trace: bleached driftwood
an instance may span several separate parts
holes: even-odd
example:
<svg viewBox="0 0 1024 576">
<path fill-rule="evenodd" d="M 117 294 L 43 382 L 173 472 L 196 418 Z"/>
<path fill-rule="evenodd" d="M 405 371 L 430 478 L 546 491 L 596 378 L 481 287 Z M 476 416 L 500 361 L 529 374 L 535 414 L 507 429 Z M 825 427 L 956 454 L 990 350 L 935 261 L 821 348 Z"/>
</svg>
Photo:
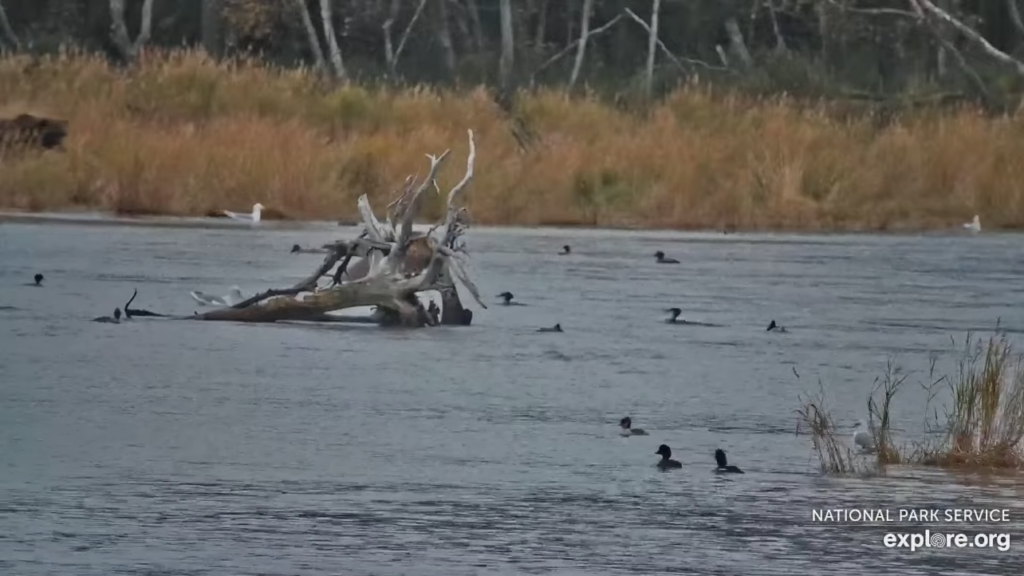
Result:
<svg viewBox="0 0 1024 576">
<path fill-rule="evenodd" d="M 443 221 L 426 234 L 413 235 L 413 226 L 423 194 L 436 187 L 435 177 L 450 150 L 438 156 L 429 155 L 430 169 L 425 179 L 417 185 L 412 177 L 408 178 L 397 200 L 388 207 L 387 222 L 383 223 L 375 216 L 365 194 L 358 199 L 357 207 L 363 221 L 364 231 L 359 238 L 328 245 L 329 252 L 321 264 L 309 277 L 289 288 L 268 290 L 236 305 L 193 316 L 194 319 L 251 322 L 272 322 L 284 320 L 320 321 L 329 313 L 352 307 L 376 306 L 381 322 L 420 327 L 433 322 L 415 297 L 418 292 L 436 290 L 441 292 L 443 300 L 442 324 L 467 324 L 469 316 L 459 301 L 454 279 L 458 279 L 484 308 L 478 291 L 459 262 L 463 252 L 458 242 L 466 230 L 465 209 L 455 205 L 459 195 L 473 178 L 476 151 L 473 131 L 469 130 L 469 150 L 465 176 L 448 192 L 446 213 Z M 368 261 L 368 272 L 344 283 L 342 278 L 351 259 L 358 256 Z M 334 280 L 328 287 L 319 287 L 317 282 L 326 275 Z"/>
</svg>

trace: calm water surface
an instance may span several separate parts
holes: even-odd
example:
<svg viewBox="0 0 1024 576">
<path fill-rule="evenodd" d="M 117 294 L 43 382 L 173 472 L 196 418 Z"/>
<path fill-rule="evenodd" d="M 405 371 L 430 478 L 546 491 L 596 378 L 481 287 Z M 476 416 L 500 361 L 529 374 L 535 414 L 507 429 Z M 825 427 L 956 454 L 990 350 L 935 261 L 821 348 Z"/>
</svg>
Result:
<svg viewBox="0 0 1024 576">
<path fill-rule="evenodd" d="M 849 427 L 865 415 L 867 396 L 892 356 L 912 375 L 897 409 L 905 437 L 918 435 L 931 356 L 948 373 L 967 330 L 990 331 L 999 321 L 1015 341 L 1024 326 L 1024 254 L 1021 236 L 993 234 L 907 237 L 734 235 L 472 229 L 468 237 L 479 285 L 487 297 L 509 289 L 524 306 L 477 308 L 473 326 L 409 331 L 362 326 L 246 325 L 142 319 L 116 325 L 89 322 L 140 292 L 134 306 L 181 315 L 196 311 L 189 289 L 223 293 L 235 283 L 246 292 L 294 283 L 316 266 L 320 256 L 288 254 L 291 244 L 316 245 L 352 233 L 336 226 L 192 228 L 0 223 L 0 575 L 649 574 L 753 575 L 758 574 L 1020 574 L 1024 568 L 1022 482 L 1011 477 L 959 477 L 919 470 L 892 470 L 886 477 L 838 479 L 820 476 L 808 437 L 794 435 L 799 394 L 826 386 L 837 420 Z M 813 508 L 994 507 L 1012 509 L 1009 524 L 823 524 L 810 521 Z M 1011 549 L 886 549 L 884 534 L 925 530 L 1011 533 Z M 653 466 L 660 443 L 668 443 L 684 469 L 662 474 Z M 712 473 L 717 446 L 748 473 L 724 478 Z M 684 317 L 720 327 L 673 326 L 661 322 L 669 306 L 682 307 Z M 619 438 L 616 422 L 627 413 L 650 437 Z M 655 265 L 651 256 L 659 248 L 685 264 Z M 772 318 L 791 329 L 786 335 L 764 331 Z M 35 271 L 46 274 L 45 288 L 26 287 Z M 564 334 L 534 332 L 560 321 Z M 574 246 L 572 256 L 556 255 L 565 242 Z"/>
</svg>

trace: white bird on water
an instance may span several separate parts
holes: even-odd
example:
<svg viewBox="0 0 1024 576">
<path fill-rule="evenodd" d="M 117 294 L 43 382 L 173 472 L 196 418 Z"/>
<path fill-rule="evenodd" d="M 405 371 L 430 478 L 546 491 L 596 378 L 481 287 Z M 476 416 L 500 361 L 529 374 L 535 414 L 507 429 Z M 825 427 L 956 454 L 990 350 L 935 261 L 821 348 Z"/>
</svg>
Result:
<svg viewBox="0 0 1024 576">
<path fill-rule="evenodd" d="M 963 228 L 973 233 L 977 233 L 981 232 L 981 227 L 979 215 L 975 215 L 972 221 L 968 223 L 962 224 Z"/>
<path fill-rule="evenodd" d="M 232 219 L 242 221 L 250 221 L 253 223 L 259 223 L 261 220 L 261 211 L 265 208 L 260 202 L 253 205 L 252 214 L 238 213 L 226 210 L 221 211 L 223 214 Z"/>
<path fill-rule="evenodd" d="M 233 286 L 229 291 L 227 295 L 219 296 L 209 294 L 199 291 L 191 291 L 190 294 L 193 299 L 201 305 L 222 306 L 231 306 L 245 300 L 238 286 Z"/>
<path fill-rule="evenodd" d="M 876 449 L 872 433 L 868 430 L 864 421 L 860 419 L 853 434 L 853 442 L 855 447 L 866 453 L 874 452 Z"/>
</svg>

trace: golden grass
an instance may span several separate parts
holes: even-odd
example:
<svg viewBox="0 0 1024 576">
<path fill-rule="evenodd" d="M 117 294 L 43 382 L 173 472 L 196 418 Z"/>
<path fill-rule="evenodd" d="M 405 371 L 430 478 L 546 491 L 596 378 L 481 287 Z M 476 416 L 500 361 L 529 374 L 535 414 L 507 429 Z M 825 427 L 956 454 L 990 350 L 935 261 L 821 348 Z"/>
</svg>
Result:
<svg viewBox="0 0 1024 576">
<path fill-rule="evenodd" d="M 936 409 L 933 417 L 925 421 L 925 440 L 913 440 L 898 447 L 893 439 L 891 413 L 892 402 L 907 379 L 890 363 L 884 378 L 877 382 L 868 401 L 869 422 L 877 450 L 867 459 L 851 450 L 851 434 L 839 431 L 827 407 L 824 392 L 820 391 L 815 398 L 802 397 L 798 415 L 798 433 L 805 430 L 810 434 L 822 471 L 832 474 L 849 474 L 872 470 L 882 472 L 891 464 L 933 466 L 947 469 L 976 470 L 1024 469 L 1024 370 L 1019 357 L 1016 363 L 1011 363 L 1011 347 L 1005 335 L 992 336 L 986 341 L 978 341 L 968 334 L 955 377 L 940 377 L 929 386 L 927 413 L 938 386 L 947 386 L 951 400 L 944 408 L 941 422 Z M 927 433 L 937 429 L 943 432 L 938 435 Z M 875 401 L 881 391 L 881 402 Z"/>
<path fill-rule="evenodd" d="M 424 154 L 452 147 L 456 158 L 465 153 L 465 129 L 476 130 L 479 151 L 476 180 L 467 198 L 475 222 L 488 224 L 634 226 L 675 228 L 835 230 L 844 229 L 917 229 L 956 225 L 979 213 L 986 228 L 1024 226 L 1024 116 L 992 118 L 970 109 L 920 112 L 882 128 L 873 116 L 842 113 L 839 103 L 802 104 L 785 98 L 757 99 L 716 93 L 707 86 L 684 86 L 640 114 L 620 109 L 591 96 L 575 98 L 545 90 L 520 95 L 517 112 L 537 138 L 536 145 L 521 153 L 507 119 L 484 90 L 329 86 L 307 70 L 281 70 L 246 62 L 216 63 L 195 52 L 149 53 L 134 71 L 115 70 L 96 57 L 70 52 L 37 61 L 22 57 L 0 58 L 0 117 L 28 110 L 70 120 L 67 152 L 7 161 L 0 167 L 0 207 L 31 210 L 85 208 L 134 213 L 197 215 L 219 208 L 245 210 L 257 201 L 297 218 L 350 218 L 358 195 L 366 192 L 377 206 L 410 174 L 425 170 Z M 449 185 L 462 175 L 454 162 L 441 177 Z M 435 198 L 424 216 L 438 216 L 440 204 Z"/>
</svg>

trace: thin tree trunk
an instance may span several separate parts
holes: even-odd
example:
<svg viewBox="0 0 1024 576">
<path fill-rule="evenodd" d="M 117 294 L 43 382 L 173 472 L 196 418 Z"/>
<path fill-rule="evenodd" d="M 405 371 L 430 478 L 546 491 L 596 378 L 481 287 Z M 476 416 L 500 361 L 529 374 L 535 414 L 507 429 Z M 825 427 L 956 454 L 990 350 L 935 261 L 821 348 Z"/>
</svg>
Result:
<svg viewBox="0 0 1024 576">
<path fill-rule="evenodd" d="M 143 4 L 139 34 L 133 42 L 130 38 L 125 20 L 125 0 L 110 0 L 110 5 L 112 24 L 112 39 L 124 58 L 130 62 L 135 62 L 141 49 L 148 41 L 151 35 L 152 25 L 152 14 L 153 0 L 145 0 Z"/>
<path fill-rule="evenodd" d="M 738 22 L 734 17 L 729 17 L 725 23 L 725 27 L 729 40 L 731 49 L 746 67 L 752 67 L 753 63 L 753 59 L 749 51 L 743 38 L 742 32 Z"/>
<path fill-rule="evenodd" d="M 581 30 L 575 59 L 569 81 L 569 90 L 572 90 L 578 79 L 582 66 L 584 60 L 590 27 L 590 20 L 593 7 L 593 0 L 584 0 L 581 16 Z"/>
<path fill-rule="evenodd" d="M 648 51 L 645 74 L 644 85 L 644 91 L 647 98 L 651 97 L 653 93 L 653 85 L 654 69 L 658 45 L 658 31 L 661 0 L 653 0 L 651 21 L 648 42 Z"/>
<path fill-rule="evenodd" d="M 511 88 L 514 59 L 513 17 L 511 5 L 511 0 L 500 0 L 501 46 L 501 50 L 499 58 L 499 87 L 502 92 L 508 92 Z"/>
<path fill-rule="evenodd" d="M 445 68 L 450 75 L 454 75 L 456 71 L 456 56 L 450 27 L 448 17 L 447 4 L 448 0 L 436 0 L 436 12 L 437 24 L 436 31 L 439 42 L 442 48 L 443 59 Z"/>
<path fill-rule="evenodd" d="M 15 51 L 20 50 L 20 43 L 11 26 L 1 0 L 0 3 L 0 33 L 4 37 L 0 38 L 0 47 L 5 43 L 10 44 Z"/>
<path fill-rule="evenodd" d="M 303 25 L 307 35 L 311 51 L 314 57 L 315 66 L 317 70 L 326 70 L 326 64 L 323 52 L 321 48 L 317 32 L 313 23 L 305 0 L 295 0 L 299 10 Z"/>
<path fill-rule="evenodd" d="M 779 53 L 785 53 L 788 49 L 783 35 L 780 28 L 774 3 L 775 0 L 765 0 L 766 2 L 776 42 L 775 50 Z"/>
<path fill-rule="evenodd" d="M 327 45 L 331 63 L 336 77 L 343 80 L 347 78 L 347 73 L 344 64 L 341 50 L 337 40 L 333 23 L 331 7 L 331 0 L 320 0 L 322 24 L 325 38 Z"/>
<path fill-rule="evenodd" d="M 397 47 L 393 49 L 391 34 L 391 29 L 399 13 L 400 4 L 400 0 L 394 0 L 391 9 L 389 16 L 383 26 L 383 30 L 385 35 L 385 54 L 389 75 L 393 78 L 397 76 L 397 65 L 411 32 L 421 15 L 426 5 L 427 0 L 420 0 L 415 12 L 402 34 Z"/>
</svg>

